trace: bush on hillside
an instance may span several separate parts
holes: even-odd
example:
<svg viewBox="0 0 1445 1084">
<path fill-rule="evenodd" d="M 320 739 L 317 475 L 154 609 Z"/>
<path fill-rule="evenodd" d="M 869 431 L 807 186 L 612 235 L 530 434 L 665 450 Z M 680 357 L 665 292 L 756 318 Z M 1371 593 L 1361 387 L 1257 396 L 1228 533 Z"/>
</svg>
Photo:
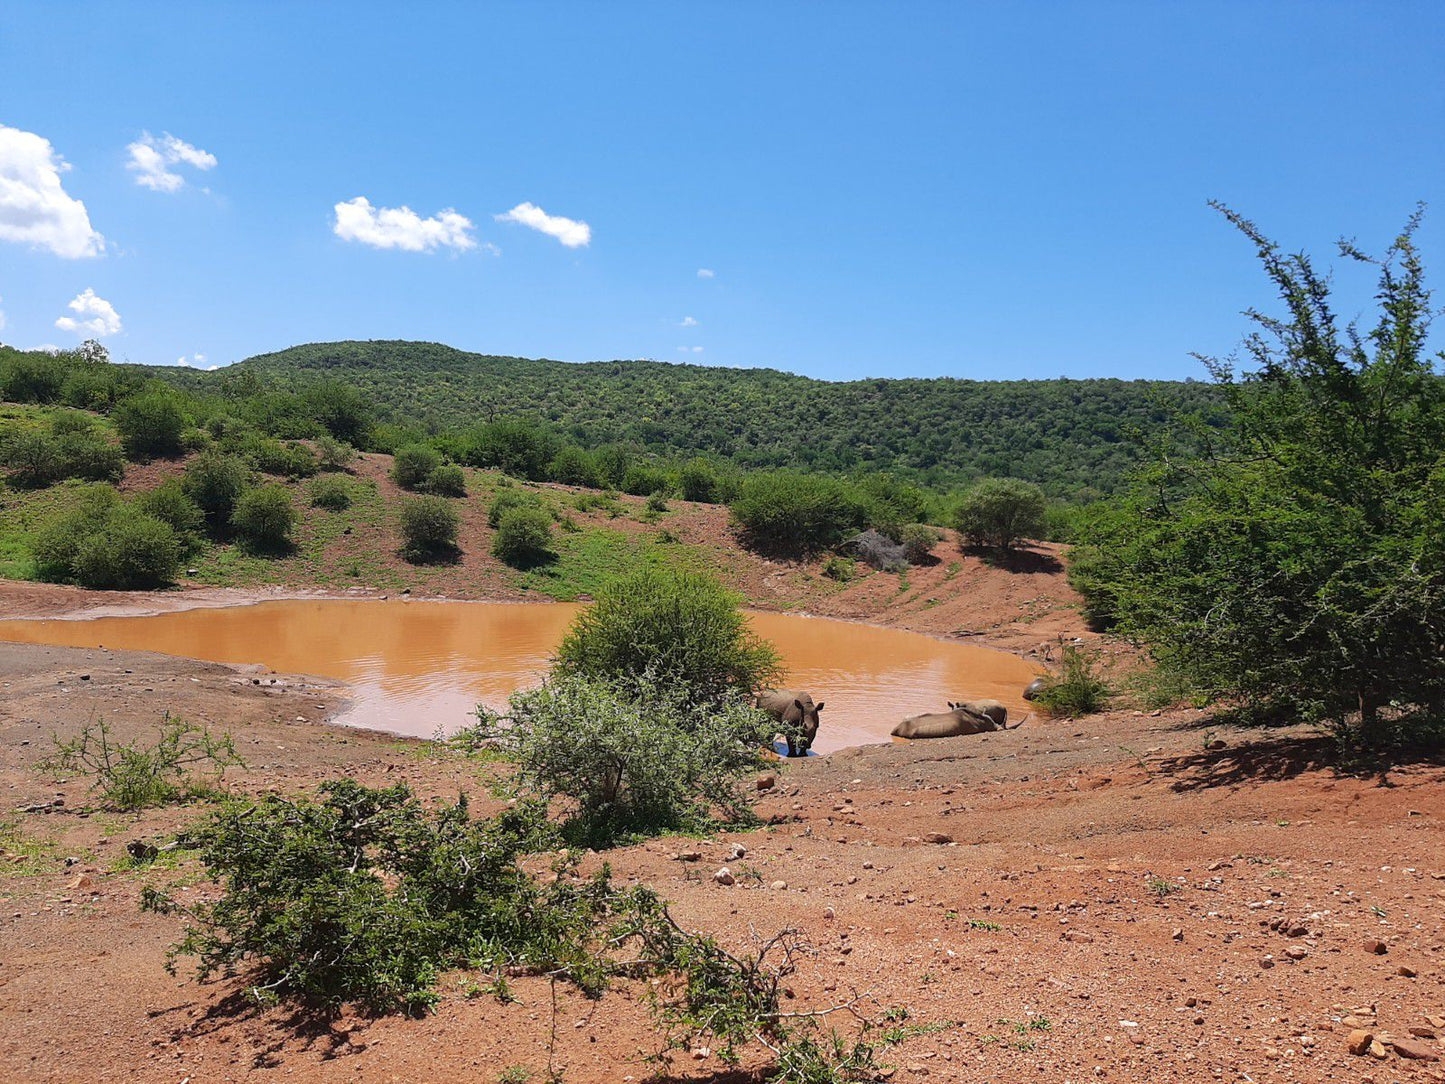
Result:
<svg viewBox="0 0 1445 1084">
<path fill-rule="evenodd" d="M 509 475 L 539 482 L 547 477 L 547 467 L 557 453 L 557 440 L 539 424 L 515 418 L 504 418 L 474 428 L 463 435 L 458 453 L 469 466 L 500 470 Z"/>
<path fill-rule="evenodd" d="M 430 446 L 418 444 L 412 444 L 398 450 L 395 455 L 391 475 L 394 482 L 403 489 L 416 490 L 423 489 L 427 481 L 442 462 L 440 453 Z"/>
<path fill-rule="evenodd" d="M 649 496 L 660 493 L 664 493 L 671 488 L 671 480 L 667 471 L 659 466 L 633 463 L 627 470 L 621 484 L 621 489 L 628 494 L 636 496 Z"/>
<path fill-rule="evenodd" d="M 736 692 L 715 703 L 696 700 L 686 687 L 648 677 L 622 684 L 561 674 L 535 689 L 513 695 L 505 718 L 480 708 L 476 736 L 492 741 L 515 766 L 523 791 L 547 800 L 560 797 L 568 800 L 564 833 L 575 843 L 593 847 L 610 846 L 629 836 L 707 830 L 718 823 L 743 821 L 751 812 L 751 774 L 764 765 L 776 723 Z"/>
<path fill-rule="evenodd" d="M 492 554 L 507 564 L 519 568 L 530 567 L 548 560 L 552 557 L 551 517 L 539 507 L 520 506 L 509 508 L 501 514 L 492 545 Z"/>
<path fill-rule="evenodd" d="M 292 534 L 300 518 L 284 485 L 270 484 L 247 489 L 237 501 L 231 519 L 231 525 L 236 535 L 252 552 L 262 554 L 276 554 L 289 550 L 293 544 Z"/>
<path fill-rule="evenodd" d="M 51 403 L 60 398 L 68 367 L 66 362 L 61 356 L 42 351 L 25 352 L 0 348 L 0 400 L 21 403 Z"/>
<path fill-rule="evenodd" d="M 1033 699 L 1051 715 L 1073 718 L 1102 711 L 1108 707 L 1111 691 L 1109 684 L 1097 673 L 1094 657 L 1073 645 L 1065 645 L 1062 650 L 1062 657 L 1059 671 L 1046 677 L 1043 688 Z"/>
<path fill-rule="evenodd" d="M 583 449 L 575 445 L 569 444 L 563 446 L 553 458 L 547 469 L 547 475 L 551 481 L 563 484 L 593 488 L 600 485 L 598 469 L 593 457 Z"/>
<path fill-rule="evenodd" d="M 556 665 L 560 673 L 623 683 L 647 676 L 660 685 L 683 689 L 698 703 L 720 703 L 733 694 L 768 687 L 780 672 L 775 649 L 751 631 L 740 608 L 740 598 L 705 574 L 663 567 L 643 569 L 603 587 L 592 606 L 580 614 L 557 650 Z"/>
<path fill-rule="evenodd" d="M 972 545 L 1007 551 L 1027 538 L 1037 538 L 1044 532 L 1046 503 L 1042 490 L 1036 485 L 1016 479 L 996 478 L 982 480 L 965 493 L 955 514 L 955 525 L 960 534 Z"/>
<path fill-rule="evenodd" d="M 751 545 L 769 551 L 796 554 L 809 553 L 833 547 L 867 524 L 867 508 L 862 498 L 851 486 L 830 477 L 792 472 L 758 473 L 744 479 L 731 505 L 732 514 Z"/>
<path fill-rule="evenodd" d="M 306 414 L 325 429 L 328 436 L 321 439 L 333 439 L 353 446 L 363 444 L 373 421 L 373 412 L 369 400 L 360 389 L 336 380 L 323 380 L 307 388 L 301 395 Z"/>
<path fill-rule="evenodd" d="M 707 460 L 695 458 L 686 463 L 679 472 L 679 486 L 682 497 L 686 500 L 705 503 L 715 503 L 722 499 L 722 486 L 716 470 Z"/>
<path fill-rule="evenodd" d="M 926 524 L 912 523 L 904 526 L 900 532 L 899 541 L 903 547 L 905 557 L 911 564 L 918 565 L 926 564 L 933 560 L 931 551 L 943 538 L 943 532 Z"/>
<path fill-rule="evenodd" d="M 303 444 L 294 440 L 282 441 L 252 433 L 234 448 L 257 470 L 263 473 L 294 479 L 311 477 L 319 472 L 320 466 L 317 456 Z"/>
<path fill-rule="evenodd" d="M 310 486 L 310 500 L 312 505 L 331 511 L 342 511 L 349 507 L 352 501 L 351 486 L 344 478 L 333 475 L 317 478 Z"/>
<path fill-rule="evenodd" d="M 443 463 L 435 468 L 428 477 L 425 486 L 427 491 L 443 497 L 464 497 L 466 493 L 465 475 L 461 467 L 451 463 Z"/>
<path fill-rule="evenodd" d="M 182 481 L 183 490 L 199 507 L 213 530 L 221 530 L 229 524 L 237 503 L 251 482 L 251 472 L 238 457 L 213 450 L 204 451 L 187 465 Z"/>
<path fill-rule="evenodd" d="M 400 519 L 403 555 L 414 564 L 451 558 L 458 552 L 457 542 L 460 519 L 452 504 L 444 498 L 427 495 L 408 500 L 401 506 Z"/>
<path fill-rule="evenodd" d="M 338 472 L 345 471 L 356 456 L 356 449 L 351 445 L 326 434 L 316 440 L 318 464 L 321 471 L 330 472 Z"/>
<path fill-rule="evenodd" d="M 180 481 L 173 478 L 163 482 L 155 488 L 140 495 L 136 500 L 137 507 L 143 512 L 169 525 L 184 547 L 193 544 L 204 526 L 205 519 L 202 510 L 186 493 Z"/>
<path fill-rule="evenodd" d="M 118 404 L 110 416 L 121 437 L 121 442 L 127 456 L 132 459 L 175 456 L 183 452 L 182 433 L 188 423 L 178 397 L 167 390 L 150 390 L 131 397 Z"/>
<path fill-rule="evenodd" d="M 519 508 L 543 508 L 542 500 L 533 492 L 509 486 L 498 491 L 489 505 L 487 523 L 493 529 L 499 528 L 502 517 L 509 511 Z"/>
<path fill-rule="evenodd" d="M 97 484 L 80 493 L 72 509 L 52 519 L 38 534 L 32 550 L 41 577 L 98 589 L 140 589 L 160 587 L 172 582 L 181 561 L 181 546 L 170 526 L 123 502 L 111 487 Z"/>
<path fill-rule="evenodd" d="M 63 424 L 56 424 L 50 432 L 33 428 L 18 428 L 0 432 L 0 464 L 4 467 L 8 483 L 17 488 L 43 488 L 69 477 L 92 481 L 118 481 L 124 473 L 125 460 L 120 448 L 106 439 L 92 428 L 68 428 Z"/>
</svg>

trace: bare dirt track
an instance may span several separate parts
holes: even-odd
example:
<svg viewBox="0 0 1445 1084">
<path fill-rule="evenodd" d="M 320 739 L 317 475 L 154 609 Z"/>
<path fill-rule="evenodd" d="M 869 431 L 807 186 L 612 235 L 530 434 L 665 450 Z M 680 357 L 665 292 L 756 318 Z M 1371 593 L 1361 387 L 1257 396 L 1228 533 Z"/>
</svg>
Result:
<svg viewBox="0 0 1445 1084">
<path fill-rule="evenodd" d="M 793 1008 L 821 1008 L 866 995 L 859 1008 L 906 1007 L 916 1031 L 879 1055 L 893 1081 L 1444 1081 L 1445 987 L 1445 769 L 1427 762 L 1357 773 L 1335 766 L 1329 746 L 1302 733 L 1212 730 L 1192 712 L 1117 712 L 1078 721 L 1037 722 L 1003 734 L 861 748 L 782 767 L 759 807 L 777 826 L 700 841 L 665 839 L 607 854 L 617 877 L 653 884 L 685 925 L 711 929 L 735 948 L 795 924 L 814 948 L 791 984 Z M 227 779 L 241 791 L 299 790 L 344 773 L 374 785 L 404 780 L 425 796 L 451 797 L 464 788 L 487 809 L 484 769 L 412 742 L 320 724 L 345 706 L 345 690 L 308 680 L 145 654 L 0 645 L 0 819 L 18 822 L 0 857 L 0 1079 L 22 1081 L 493 1081 L 510 1065 L 545 1080 L 554 1018 L 545 980 L 515 980 L 516 1003 L 468 995 L 467 976 L 447 976 L 438 1013 L 425 1019 L 300 1019 L 283 1008 L 257 1014 L 238 998 L 239 980 L 199 985 L 162 967 L 177 921 L 137 911 L 145 883 L 208 892 L 194 864 L 127 872 L 113 869 L 128 840 L 165 838 L 197 811 L 180 807 L 125 816 L 91 810 L 84 780 L 57 781 L 35 770 L 54 731 L 64 735 L 101 716 L 127 736 L 147 732 L 166 709 L 232 733 L 249 767 Z M 621 987 L 595 1002 L 561 991 L 551 1063 L 566 1081 L 642 1081 L 659 1069 L 642 1059 L 658 1047 L 636 991 Z M 1012 580 L 919 611 L 950 609 L 949 623 L 994 626 L 1000 645 L 1024 649 L 1037 626 L 1024 603 L 1041 595 L 1064 599 L 1055 573 L 1044 586 Z M 665 1080 L 755 1080 L 754 1076 L 684 1052 L 660 1067 Z M 52 612 L 95 600 L 5 585 L 6 612 Z M 833 597 L 872 621 L 907 624 L 908 614 L 842 594 Z M 1378 1036 L 1380 1057 L 1349 1054 L 1346 1038 L 1358 1027 Z M 1047 620 L 1077 631 L 1077 615 L 1062 601 Z M 738 883 L 722 888 L 711 875 L 726 864 Z"/>
</svg>

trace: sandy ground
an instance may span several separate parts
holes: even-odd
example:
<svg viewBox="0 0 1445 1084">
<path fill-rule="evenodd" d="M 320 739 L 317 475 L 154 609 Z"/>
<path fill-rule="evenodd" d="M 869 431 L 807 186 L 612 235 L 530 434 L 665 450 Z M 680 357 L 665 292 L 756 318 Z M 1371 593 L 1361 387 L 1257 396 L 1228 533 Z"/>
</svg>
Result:
<svg viewBox="0 0 1445 1084">
<path fill-rule="evenodd" d="M 759 807 L 780 824 L 698 842 L 667 839 L 607 854 L 617 876 L 655 885 L 684 924 L 710 929 L 738 948 L 792 924 L 814 948 L 791 983 L 796 1008 L 820 1008 L 862 996 L 861 1006 L 906 1006 L 910 1024 L 937 1026 L 881 1053 L 890 1081 L 1444 1081 L 1445 1029 L 1445 768 L 1420 762 L 1362 775 L 1338 769 L 1325 742 L 1304 735 L 1212 729 L 1193 712 L 1118 712 L 1079 721 L 1036 722 L 1010 733 L 856 749 L 784 767 Z M 241 791 L 300 789 L 343 773 L 374 784 L 405 780 L 426 796 L 469 792 L 487 808 L 482 770 L 466 760 L 429 756 L 423 744 L 323 724 L 346 706 L 345 690 L 320 682 L 152 655 L 0 645 L 0 819 L 17 822 L 0 855 L 0 1081 L 493 1081 L 510 1065 L 545 1079 L 553 1017 L 546 983 L 519 979 L 514 1004 L 465 995 L 462 976 L 448 976 L 437 1014 L 422 1020 L 343 1018 L 318 1025 L 280 1009 L 258 1014 L 238 1003 L 236 981 L 200 985 L 161 968 L 177 920 L 138 912 L 139 891 L 149 882 L 202 892 L 195 868 L 114 871 L 127 841 L 161 839 L 195 813 L 185 808 L 124 815 L 93 811 L 84 779 L 59 782 L 35 770 L 51 741 L 102 717 L 125 736 L 150 731 L 164 710 L 231 732 L 249 767 L 227 777 Z M 561 995 L 552 1063 L 566 1081 L 643 1081 L 655 1071 L 641 1056 L 657 1048 L 635 991 L 622 987 L 597 1002 Z M 929 607 L 993 629 L 989 642 L 1023 651 L 1040 625 L 1026 601 L 1044 594 L 1058 633 L 1078 630 L 1053 575 L 1048 585 L 992 584 L 992 609 L 967 596 Z M 4 584 L 0 604 L 7 616 L 87 607 L 94 597 Z M 755 1080 L 708 1057 L 681 1056 L 664 1066 L 664 1080 Z M 843 594 L 835 612 L 906 625 L 908 616 Z M 1347 1052 L 1347 1035 L 1358 1026 L 1381 1036 L 1380 1058 Z M 723 888 L 710 875 L 726 864 L 738 882 Z M 107 605 L 155 605 L 155 599 L 107 597 Z"/>
</svg>

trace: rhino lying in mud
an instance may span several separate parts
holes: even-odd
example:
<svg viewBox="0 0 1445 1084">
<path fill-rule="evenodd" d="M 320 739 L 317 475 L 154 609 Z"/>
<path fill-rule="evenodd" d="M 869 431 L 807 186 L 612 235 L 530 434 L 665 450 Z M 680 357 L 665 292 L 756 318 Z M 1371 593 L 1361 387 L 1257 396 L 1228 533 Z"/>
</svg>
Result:
<svg viewBox="0 0 1445 1084">
<path fill-rule="evenodd" d="M 808 692 L 780 689 L 770 689 L 758 693 L 754 704 L 787 728 L 786 738 L 789 757 L 806 756 L 817 734 L 819 727 L 819 713 L 826 705 L 821 702 L 815 704 Z"/>
<path fill-rule="evenodd" d="M 1035 700 L 1038 696 L 1047 687 L 1048 683 L 1045 677 L 1040 676 L 1032 680 L 1024 689 L 1022 695 L 1023 699 L 1030 701 Z"/>
<path fill-rule="evenodd" d="M 993 699 L 973 702 L 950 703 L 948 712 L 923 714 L 906 719 L 893 729 L 892 736 L 910 739 L 935 738 L 968 735 L 1007 729 L 1007 707 Z"/>
</svg>

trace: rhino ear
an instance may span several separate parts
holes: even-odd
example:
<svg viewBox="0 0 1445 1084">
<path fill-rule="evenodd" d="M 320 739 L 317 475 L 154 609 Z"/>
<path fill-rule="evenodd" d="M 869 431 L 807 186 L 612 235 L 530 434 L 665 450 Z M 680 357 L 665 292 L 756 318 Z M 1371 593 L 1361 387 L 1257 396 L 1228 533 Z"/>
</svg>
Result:
<svg viewBox="0 0 1445 1084">
<path fill-rule="evenodd" d="M 956 710 L 959 706 L 954 702 L 948 702 L 948 707 L 952 710 Z"/>
<path fill-rule="evenodd" d="M 820 702 L 815 705 L 815 711 L 821 711 L 826 706 L 825 702 Z"/>
<path fill-rule="evenodd" d="M 800 699 L 794 699 L 794 705 L 800 713 L 805 711 L 804 705 Z"/>
</svg>

